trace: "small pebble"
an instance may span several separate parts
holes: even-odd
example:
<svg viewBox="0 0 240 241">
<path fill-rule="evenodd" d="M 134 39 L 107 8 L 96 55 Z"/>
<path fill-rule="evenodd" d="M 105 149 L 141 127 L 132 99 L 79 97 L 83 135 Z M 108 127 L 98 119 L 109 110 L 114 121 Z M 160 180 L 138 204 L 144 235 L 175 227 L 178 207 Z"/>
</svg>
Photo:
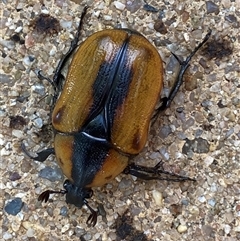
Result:
<svg viewBox="0 0 240 241">
<path fill-rule="evenodd" d="M 18 172 L 12 172 L 11 174 L 10 172 L 9 179 L 9 180 L 14 181 L 21 179 L 21 177 Z"/>
<path fill-rule="evenodd" d="M 10 232 L 6 232 L 2 234 L 4 235 L 2 236 L 4 240 L 14 240 L 11 238 L 13 238 L 12 234 L 8 233 Z"/>
<path fill-rule="evenodd" d="M 36 93 L 42 96 L 46 95 L 45 94 L 45 89 L 44 85 L 40 84 L 35 84 L 32 86 L 32 90 Z"/>
<path fill-rule="evenodd" d="M 46 167 L 39 172 L 39 177 L 47 179 L 52 182 L 54 182 L 62 179 L 62 174 L 60 169 L 58 168 L 54 168 L 54 169 L 50 167 Z"/>
<path fill-rule="evenodd" d="M 23 63 L 28 66 L 31 66 L 34 60 L 35 59 L 31 56 L 27 56 L 23 58 Z"/>
<path fill-rule="evenodd" d="M 60 21 L 60 24 L 63 29 L 71 29 L 72 27 L 72 21 L 62 21 L 64 20 Z"/>
<path fill-rule="evenodd" d="M 142 5 L 141 1 L 137 0 L 128 0 L 126 3 L 126 9 L 132 13 L 136 12 Z"/>
<path fill-rule="evenodd" d="M 6 204 L 5 208 L 4 209 L 7 213 L 15 216 L 20 212 L 23 206 L 23 202 L 22 202 L 21 198 L 16 198 Z"/>
<path fill-rule="evenodd" d="M 167 33 L 167 29 L 164 24 L 162 20 L 161 19 L 157 19 L 154 24 L 154 29 L 158 32 L 162 34 L 166 34 Z"/>
<path fill-rule="evenodd" d="M 206 1 L 206 4 L 207 14 L 211 13 L 215 13 L 217 15 L 219 12 L 219 6 L 214 3 L 215 2 L 210 1 Z"/>
<path fill-rule="evenodd" d="M 197 215 L 199 215 L 199 208 L 196 206 L 190 206 L 189 208 L 189 212 L 192 214 Z"/>
<path fill-rule="evenodd" d="M 200 153 L 208 153 L 209 151 L 210 145 L 207 140 L 204 139 L 200 137 L 201 138 L 196 138 L 192 140 L 187 139 L 182 149 L 183 154 L 187 154 L 186 155 L 191 152 Z"/>
<path fill-rule="evenodd" d="M 4 48 L 5 47 L 9 49 L 13 49 L 15 45 L 14 41 L 10 40 L 6 40 L 0 39 L 0 46 L 1 44 Z"/>
<path fill-rule="evenodd" d="M 121 10 L 121 11 L 125 9 L 126 6 L 124 6 L 126 5 L 118 1 L 114 1 L 113 3 L 116 8 L 116 9 Z"/>
<path fill-rule="evenodd" d="M 201 197 L 198 197 L 199 202 L 203 203 L 206 202 L 206 198 L 203 196 L 199 196 Z"/>
<path fill-rule="evenodd" d="M 186 225 L 182 225 L 180 224 L 177 229 L 177 230 L 179 233 L 183 233 L 187 231 L 187 226 Z"/>
<path fill-rule="evenodd" d="M 29 228 L 26 233 L 27 237 L 32 238 L 30 237 L 34 237 L 34 230 L 31 228 Z"/>
<path fill-rule="evenodd" d="M 104 14 L 103 19 L 108 21 L 112 20 L 112 16 L 108 15 L 105 15 Z"/>
<path fill-rule="evenodd" d="M 68 224 L 64 225 L 61 230 L 62 233 L 65 233 L 68 229 L 69 231 L 70 226 L 69 222 Z"/>
<path fill-rule="evenodd" d="M 34 126 L 40 129 L 42 128 L 43 124 L 43 120 L 39 117 L 33 120 L 33 122 Z"/>
<path fill-rule="evenodd" d="M 205 166 L 209 166 L 213 163 L 214 159 L 213 157 L 209 156 L 208 156 L 204 159 L 204 163 L 207 165 Z"/>
<path fill-rule="evenodd" d="M 165 139 L 171 132 L 172 134 L 172 131 L 170 127 L 170 126 L 165 125 L 161 127 L 159 133 L 160 138 Z"/>
<path fill-rule="evenodd" d="M 213 207 L 216 205 L 216 200 L 214 199 L 209 199 L 208 202 L 209 205 Z"/>
<path fill-rule="evenodd" d="M 163 201 L 163 197 L 162 193 L 156 190 L 152 191 L 153 198 L 155 202 L 158 206 L 162 206 Z"/>
<path fill-rule="evenodd" d="M 225 224 L 224 228 L 225 234 L 229 234 L 231 230 L 231 226 L 227 224 Z"/>
<path fill-rule="evenodd" d="M 63 206 L 60 210 L 60 215 L 64 216 L 65 218 L 68 214 L 68 208 L 65 206 Z"/>
<path fill-rule="evenodd" d="M 144 4 L 143 8 L 145 9 L 143 10 L 147 10 L 146 11 L 155 13 L 159 11 L 158 9 L 148 4 Z"/>
</svg>

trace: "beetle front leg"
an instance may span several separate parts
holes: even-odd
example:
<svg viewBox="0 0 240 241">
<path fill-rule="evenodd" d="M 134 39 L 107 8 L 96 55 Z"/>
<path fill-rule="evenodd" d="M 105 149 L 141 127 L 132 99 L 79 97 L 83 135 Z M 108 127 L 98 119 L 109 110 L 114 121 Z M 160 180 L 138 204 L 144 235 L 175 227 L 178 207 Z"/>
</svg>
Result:
<svg viewBox="0 0 240 241">
<path fill-rule="evenodd" d="M 152 167 L 148 167 L 134 164 L 135 163 L 132 163 L 127 166 L 123 172 L 123 173 L 132 175 L 145 180 L 164 180 L 177 182 L 182 181 L 194 181 L 196 180 L 185 176 L 178 175 L 170 172 L 165 171 L 162 166 L 162 162 L 159 162 L 156 166 Z"/>
<path fill-rule="evenodd" d="M 64 66 L 74 51 L 78 46 L 78 42 L 80 38 L 80 34 L 82 29 L 83 24 L 83 20 L 87 12 L 88 7 L 84 7 L 84 8 L 80 17 L 80 20 L 78 28 L 76 35 L 75 34 L 73 41 L 72 39 L 71 45 L 69 49 L 66 54 L 62 57 L 58 64 L 57 69 L 56 67 L 55 73 L 53 77 L 53 81 L 54 85 L 58 86 L 59 87 L 61 80 L 61 72 Z"/>
<path fill-rule="evenodd" d="M 174 53 L 172 53 L 179 63 L 181 67 L 180 68 L 177 78 L 173 87 L 168 97 L 161 98 L 162 104 L 157 110 L 158 113 L 168 108 L 176 95 L 183 82 L 183 77 L 185 72 L 189 66 L 189 64 L 192 58 L 195 54 L 205 43 L 209 38 L 211 34 L 211 30 L 209 30 L 209 31 L 203 40 L 191 53 L 186 59 L 185 61 L 181 61 Z"/>
</svg>

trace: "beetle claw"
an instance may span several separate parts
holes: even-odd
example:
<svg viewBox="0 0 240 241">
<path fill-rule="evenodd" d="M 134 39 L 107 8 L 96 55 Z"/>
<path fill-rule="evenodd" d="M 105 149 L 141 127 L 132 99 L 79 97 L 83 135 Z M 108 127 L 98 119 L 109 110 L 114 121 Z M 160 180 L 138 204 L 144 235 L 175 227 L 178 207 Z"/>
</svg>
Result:
<svg viewBox="0 0 240 241">
<path fill-rule="evenodd" d="M 98 212 L 93 209 L 88 203 L 87 200 L 84 200 L 84 203 L 88 208 L 91 212 L 91 213 L 88 218 L 86 222 L 87 224 L 92 226 L 93 227 L 96 225 L 97 221 Z"/>
<path fill-rule="evenodd" d="M 90 214 L 86 222 L 87 224 L 92 226 L 93 227 L 96 225 L 97 221 L 97 213 L 95 210 L 94 212 Z"/>
</svg>

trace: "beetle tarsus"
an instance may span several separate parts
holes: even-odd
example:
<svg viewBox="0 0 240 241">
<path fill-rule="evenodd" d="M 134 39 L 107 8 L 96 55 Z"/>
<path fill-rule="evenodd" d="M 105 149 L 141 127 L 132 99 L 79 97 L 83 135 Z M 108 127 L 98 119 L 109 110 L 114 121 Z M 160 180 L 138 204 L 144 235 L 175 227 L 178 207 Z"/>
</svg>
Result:
<svg viewBox="0 0 240 241">
<path fill-rule="evenodd" d="M 86 222 L 87 224 L 92 226 L 94 227 L 96 225 L 97 221 L 98 212 L 93 209 L 88 203 L 85 199 L 84 202 L 84 203 L 88 208 L 91 212 L 91 213 L 88 218 Z"/>
<path fill-rule="evenodd" d="M 177 182 L 182 181 L 195 181 L 195 179 L 190 178 L 186 176 L 183 176 L 172 173 L 164 170 L 162 164 L 162 162 L 159 162 L 156 166 L 152 167 L 148 167 L 134 164 L 134 163 L 129 164 L 127 167 L 124 171 L 125 174 L 130 174 L 139 178 L 146 180 L 164 180 Z"/>
<path fill-rule="evenodd" d="M 36 161 L 43 162 L 47 159 L 49 155 L 54 154 L 55 154 L 54 148 L 49 148 L 35 154 L 38 156 L 35 157 L 30 154 L 27 150 L 26 147 L 22 141 L 21 146 L 21 148 L 24 153 L 30 158 Z"/>
</svg>

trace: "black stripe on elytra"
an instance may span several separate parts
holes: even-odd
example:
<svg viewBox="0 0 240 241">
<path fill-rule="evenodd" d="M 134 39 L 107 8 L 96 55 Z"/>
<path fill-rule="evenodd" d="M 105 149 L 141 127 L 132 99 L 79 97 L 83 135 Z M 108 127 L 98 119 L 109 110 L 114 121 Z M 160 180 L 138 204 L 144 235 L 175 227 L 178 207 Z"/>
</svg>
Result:
<svg viewBox="0 0 240 241">
<path fill-rule="evenodd" d="M 85 132 L 94 137 L 103 138 L 110 141 L 111 132 L 112 124 L 113 126 L 114 117 L 118 107 L 122 104 L 127 95 L 132 78 L 133 74 L 131 69 L 129 67 L 129 60 L 128 53 L 129 39 L 131 35 L 129 35 L 126 39 L 123 44 L 110 63 L 105 61 L 100 66 L 96 80 L 93 85 L 93 103 L 90 110 L 87 120 L 83 127 L 81 131 Z"/>
</svg>

